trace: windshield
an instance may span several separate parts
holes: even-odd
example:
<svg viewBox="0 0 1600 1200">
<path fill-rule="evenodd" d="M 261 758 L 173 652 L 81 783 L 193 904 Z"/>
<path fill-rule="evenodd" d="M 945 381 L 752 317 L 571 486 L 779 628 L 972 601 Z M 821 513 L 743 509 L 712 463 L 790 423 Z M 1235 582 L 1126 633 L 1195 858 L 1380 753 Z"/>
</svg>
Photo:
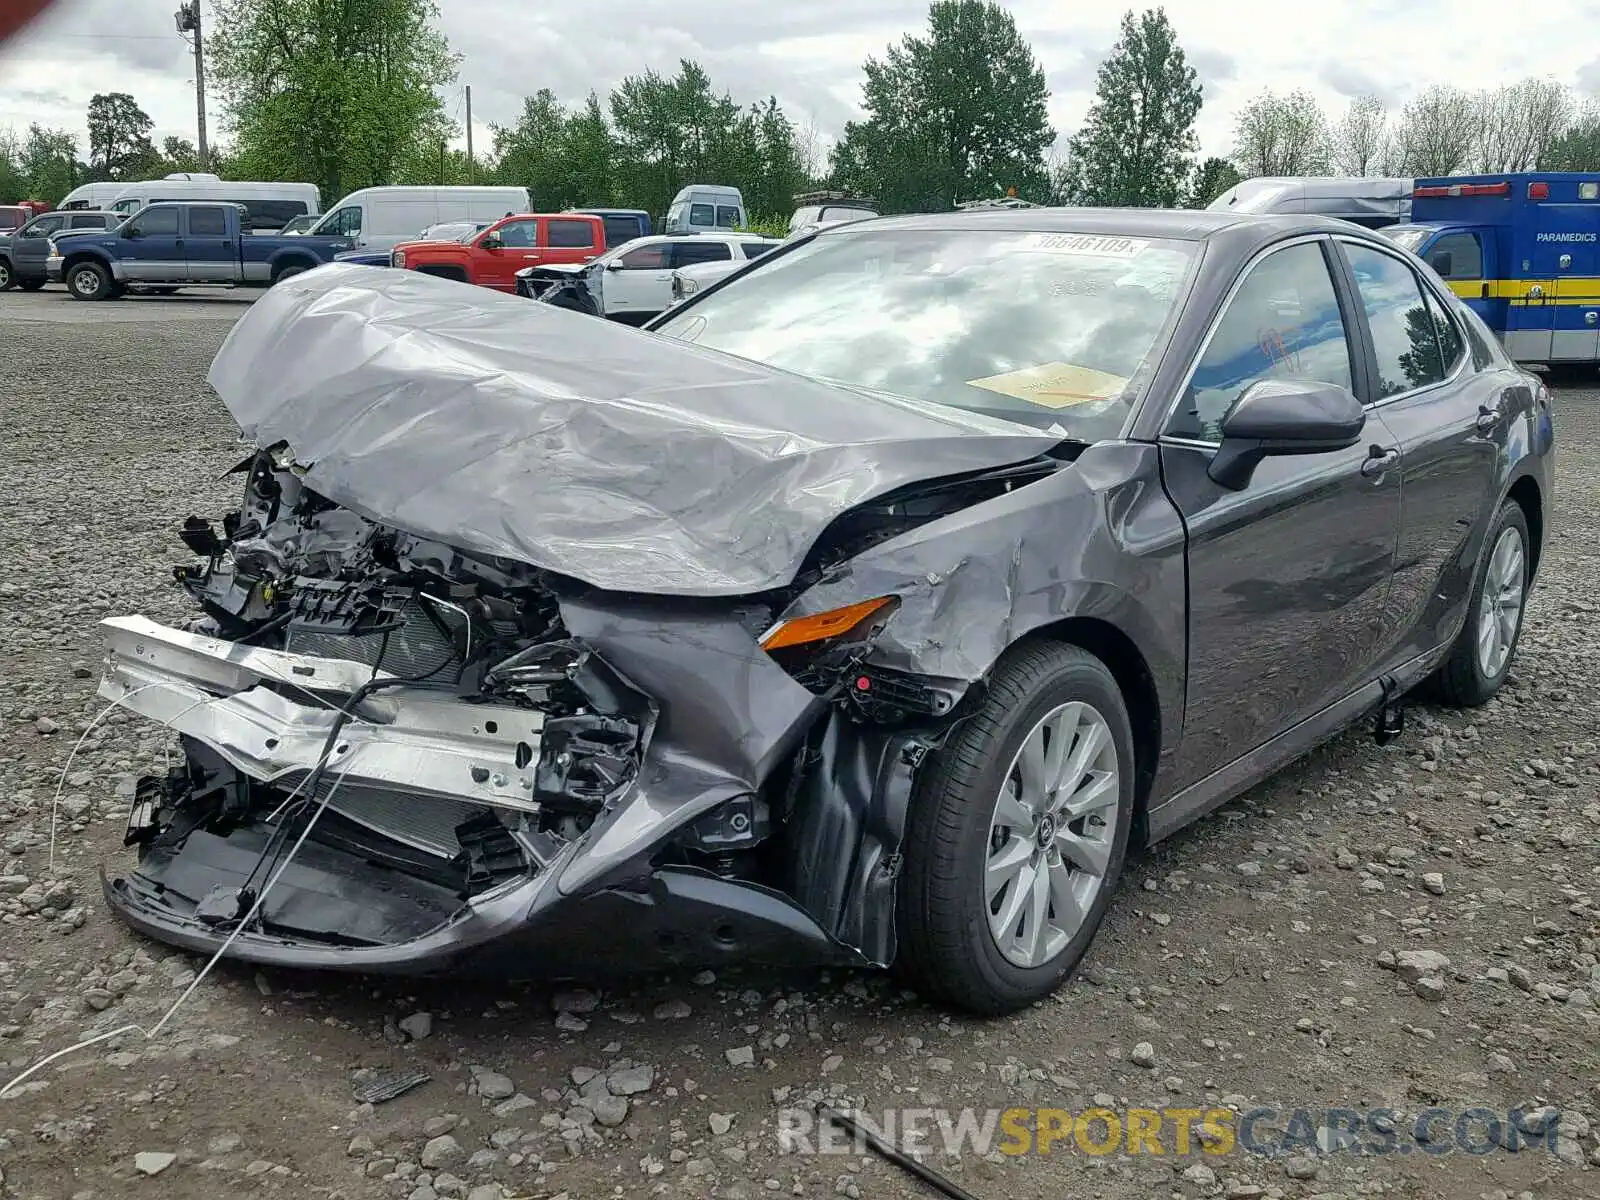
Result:
<svg viewBox="0 0 1600 1200">
<path fill-rule="evenodd" d="M 1424 241 L 1434 231 L 1431 227 L 1410 225 L 1397 225 L 1379 229 L 1378 231 L 1406 250 L 1415 253 Z"/>
<path fill-rule="evenodd" d="M 1086 234 L 934 229 L 845 228 L 775 257 L 653 327 L 656 332 L 830 381 L 986 413 L 1090 443 L 1119 435 L 1132 401 L 1130 381 L 1166 331 L 1196 256 L 1194 244 L 1167 240 Z"/>
</svg>

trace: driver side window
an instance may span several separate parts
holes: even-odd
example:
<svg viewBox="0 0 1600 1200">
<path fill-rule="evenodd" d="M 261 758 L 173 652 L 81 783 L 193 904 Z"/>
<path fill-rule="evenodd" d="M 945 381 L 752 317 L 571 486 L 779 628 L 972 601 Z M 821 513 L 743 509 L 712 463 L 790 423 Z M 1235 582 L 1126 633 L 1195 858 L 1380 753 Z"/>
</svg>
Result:
<svg viewBox="0 0 1600 1200">
<path fill-rule="evenodd" d="M 656 243 L 636 248 L 619 256 L 620 270 L 663 270 L 668 266 L 668 244 Z"/>
<path fill-rule="evenodd" d="M 129 232 L 147 236 L 174 236 L 178 235 L 179 213 L 175 207 L 149 209 L 129 222 Z"/>
<path fill-rule="evenodd" d="M 1221 424 L 1245 389 L 1264 379 L 1314 380 L 1352 389 L 1351 354 L 1336 294 L 1320 243 L 1302 243 L 1274 252 L 1254 265 L 1221 317 L 1167 431 L 1168 435 L 1212 442 L 1221 441 Z"/>
<path fill-rule="evenodd" d="M 325 235 L 356 237 L 362 232 L 362 213 L 360 207 L 350 206 L 338 210 L 326 224 Z"/>
</svg>

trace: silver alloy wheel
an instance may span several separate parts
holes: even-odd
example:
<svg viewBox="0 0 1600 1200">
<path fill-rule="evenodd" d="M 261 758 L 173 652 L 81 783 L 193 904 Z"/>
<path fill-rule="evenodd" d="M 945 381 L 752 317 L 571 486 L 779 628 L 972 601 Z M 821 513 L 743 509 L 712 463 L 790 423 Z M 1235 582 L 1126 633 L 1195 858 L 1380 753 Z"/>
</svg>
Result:
<svg viewBox="0 0 1600 1200">
<path fill-rule="evenodd" d="M 89 268 L 83 268 L 73 274 L 72 281 L 72 289 L 80 295 L 90 296 L 96 293 L 101 286 L 99 273 Z"/>
<path fill-rule="evenodd" d="M 1501 533 L 1492 550 L 1483 582 L 1478 621 L 1478 655 L 1479 667 L 1486 679 L 1493 680 L 1504 670 L 1512 650 L 1523 606 L 1526 580 L 1525 555 L 1522 536 L 1516 527 L 1507 527 Z"/>
<path fill-rule="evenodd" d="M 11 272 L 9 266 L 4 262 L 0 260 L 0 290 L 4 290 L 11 283 Z"/>
<path fill-rule="evenodd" d="M 1008 769 L 994 808 L 987 844 L 984 896 L 994 943 L 1008 961 L 1022 968 L 1038 967 L 1058 955 L 1081 928 L 1106 878 L 1121 798 L 1120 769 L 1114 738 L 1106 718 L 1090 704 L 1072 701 L 1052 709 L 1028 733 Z"/>
</svg>

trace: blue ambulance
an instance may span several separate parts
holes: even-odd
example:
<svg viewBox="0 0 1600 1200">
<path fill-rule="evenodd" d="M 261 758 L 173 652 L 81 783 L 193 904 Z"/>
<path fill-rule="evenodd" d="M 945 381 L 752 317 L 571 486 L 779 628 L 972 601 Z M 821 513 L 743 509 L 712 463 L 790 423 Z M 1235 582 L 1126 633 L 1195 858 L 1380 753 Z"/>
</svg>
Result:
<svg viewBox="0 0 1600 1200">
<path fill-rule="evenodd" d="M 1390 226 L 1381 231 L 1429 263 L 1455 293 L 1483 318 L 1517 362 L 1544 364 L 1593 364 L 1600 361 L 1600 174 L 1537 172 L 1416 179 L 1412 195 L 1410 223 Z"/>
</svg>

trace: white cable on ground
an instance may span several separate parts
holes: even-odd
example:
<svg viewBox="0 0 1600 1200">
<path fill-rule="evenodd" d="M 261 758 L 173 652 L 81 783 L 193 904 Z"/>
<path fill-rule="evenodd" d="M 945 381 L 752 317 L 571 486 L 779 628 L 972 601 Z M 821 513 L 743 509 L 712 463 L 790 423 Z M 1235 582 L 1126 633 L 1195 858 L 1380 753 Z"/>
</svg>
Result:
<svg viewBox="0 0 1600 1200">
<path fill-rule="evenodd" d="M 326 796 L 319 801 L 304 829 L 275 873 L 271 875 L 246 914 L 236 925 L 195 978 L 148 1032 L 135 1023 L 89 1037 L 53 1053 L 23 1071 L 0 1088 L 0 1099 L 4 1098 L 11 1090 L 54 1061 L 125 1033 L 135 1032 L 143 1034 L 146 1040 L 154 1039 L 199 986 L 261 909 L 268 894 L 291 865 L 319 818 L 343 782 L 351 767 L 347 765 L 338 775 Z M 290 801 L 315 777 L 323 764 L 305 776 L 290 795 Z"/>
</svg>

